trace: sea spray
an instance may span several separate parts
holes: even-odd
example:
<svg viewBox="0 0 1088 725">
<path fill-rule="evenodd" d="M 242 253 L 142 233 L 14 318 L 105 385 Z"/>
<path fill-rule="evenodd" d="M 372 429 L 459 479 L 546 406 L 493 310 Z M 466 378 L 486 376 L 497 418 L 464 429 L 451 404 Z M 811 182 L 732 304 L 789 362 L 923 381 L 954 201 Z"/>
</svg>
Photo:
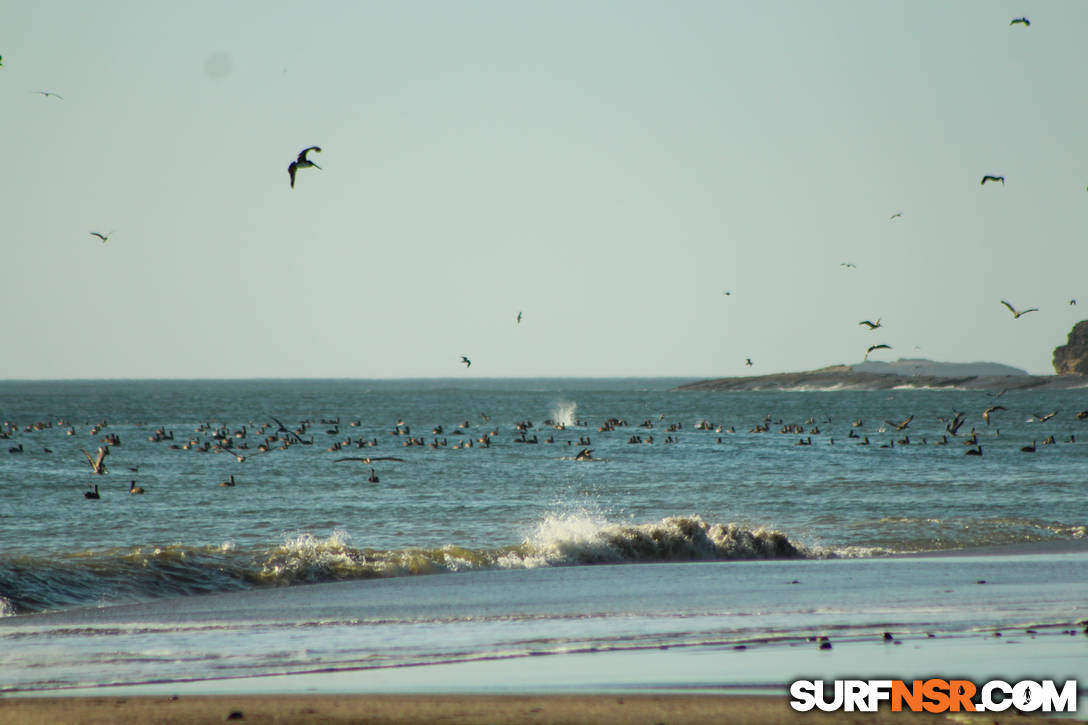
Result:
<svg viewBox="0 0 1088 725">
<path fill-rule="evenodd" d="M 572 427 L 576 425 L 577 404 L 570 401 L 559 401 L 553 407 L 551 414 L 551 418 L 556 424 L 565 427 Z"/>
</svg>

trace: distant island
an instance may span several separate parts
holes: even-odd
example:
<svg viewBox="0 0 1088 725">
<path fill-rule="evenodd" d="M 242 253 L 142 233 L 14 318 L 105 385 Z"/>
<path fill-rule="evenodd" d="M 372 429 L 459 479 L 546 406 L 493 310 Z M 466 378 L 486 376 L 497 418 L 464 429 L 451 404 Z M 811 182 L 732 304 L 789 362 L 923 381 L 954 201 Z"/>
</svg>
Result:
<svg viewBox="0 0 1088 725">
<path fill-rule="evenodd" d="M 1054 348 L 1053 363 L 1056 375 L 1036 376 L 1014 367 L 991 362 L 961 363 L 936 362 L 924 359 L 900 359 L 894 362 L 866 361 L 852 365 L 841 364 L 804 372 L 724 378 L 700 381 L 679 386 L 674 390 L 683 391 L 827 390 L 879 390 L 897 388 L 970 389 L 994 391 L 1032 389 L 1066 389 L 1088 387 L 1088 319 L 1075 324 L 1068 336 L 1067 344 Z"/>
<path fill-rule="evenodd" d="M 923 359 L 901 359 L 894 362 L 867 361 L 851 365 L 841 364 L 810 371 L 712 379 L 685 384 L 674 389 L 680 391 L 828 390 L 877 390 L 897 388 L 933 388 L 985 390 L 993 391 L 1027 389 L 1067 389 L 1088 386 L 1088 376 L 1075 374 L 1036 376 L 1014 367 L 991 362 L 963 363 L 940 362 Z"/>
</svg>

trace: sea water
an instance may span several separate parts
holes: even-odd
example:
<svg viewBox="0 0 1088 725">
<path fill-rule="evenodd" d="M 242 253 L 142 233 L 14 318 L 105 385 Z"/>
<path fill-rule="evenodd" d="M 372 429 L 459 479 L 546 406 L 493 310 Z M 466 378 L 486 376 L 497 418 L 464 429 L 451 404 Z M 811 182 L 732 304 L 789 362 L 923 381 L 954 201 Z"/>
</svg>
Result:
<svg viewBox="0 0 1088 725">
<path fill-rule="evenodd" d="M 0 382 L 0 496 L 0 630 L 0 688 L 13 690 L 471 661 L 542 654 L 732 647 L 772 641 L 803 641 L 815 631 L 870 637 L 889 627 L 916 637 L 1071 623 L 1083 617 L 1088 474 L 1088 391 L 813 391 L 726 393 L 674 392 L 679 379 L 620 380 L 164 381 Z M 973 558 L 983 547 L 1017 546 L 1018 556 Z M 87 458 L 108 444 L 105 475 L 95 475 Z M 1071 554 L 1033 555 L 1038 546 L 1060 547 Z M 955 436 L 947 428 L 959 411 L 967 416 Z M 968 558 L 917 556 L 954 550 Z M 980 412 L 1001 404 L 987 425 Z M 94 484 L 101 498 L 84 498 Z M 130 495 L 132 481 L 147 493 Z"/>
</svg>

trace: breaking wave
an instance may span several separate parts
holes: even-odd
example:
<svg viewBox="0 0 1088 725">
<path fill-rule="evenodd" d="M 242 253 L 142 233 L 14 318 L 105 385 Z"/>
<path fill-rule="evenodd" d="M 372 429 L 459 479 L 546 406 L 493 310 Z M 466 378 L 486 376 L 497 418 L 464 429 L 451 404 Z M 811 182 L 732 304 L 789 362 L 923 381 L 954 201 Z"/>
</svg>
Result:
<svg viewBox="0 0 1088 725">
<path fill-rule="evenodd" d="M 171 546 L 75 553 L 46 560 L 0 559 L 0 616 L 82 606 L 99 606 L 185 595 L 239 590 L 259 586 L 275 586 L 482 570 L 606 564 L 801 558 L 819 555 L 790 541 L 785 534 L 760 528 L 754 530 L 732 523 L 708 523 L 697 515 L 670 517 L 649 524 L 616 524 L 587 514 L 549 515 L 533 527 L 521 543 L 494 549 L 475 549 L 454 544 L 428 548 L 378 549 L 354 547 L 348 534 L 338 531 L 325 538 L 304 534 L 267 549 L 245 551 L 228 544 L 216 547 Z"/>
</svg>

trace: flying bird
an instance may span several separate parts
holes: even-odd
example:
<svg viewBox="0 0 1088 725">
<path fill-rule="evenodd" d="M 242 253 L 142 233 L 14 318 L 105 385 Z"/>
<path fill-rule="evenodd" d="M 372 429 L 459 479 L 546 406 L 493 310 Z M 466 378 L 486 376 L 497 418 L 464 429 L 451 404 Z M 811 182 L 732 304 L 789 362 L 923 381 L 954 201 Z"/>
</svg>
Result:
<svg viewBox="0 0 1088 725">
<path fill-rule="evenodd" d="M 1054 410 L 1054 411 L 1041 415 L 1037 413 L 1032 413 L 1032 417 L 1036 419 L 1039 423 L 1045 422 L 1056 416 L 1059 410 Z"/>
<path fill-rule="evenodd" d="M 1010 21 L 1010 25 L 1018 24 L 1022 24 L 1025 26 L 1030 26 L 1030 20 L 1025 17 L 1014 18 L 1014 19 Z"/>
<path fill-rule="evenodd" d="M 1005 406 L 996 405 L 988 408 L 982 413 L 982 416 L 987 425 L 990 425 L 990 416 L 995 412 L 1001 410 L 1006 410 Z"/>
<path fill-rule="evenodd" d="M 1012 313 L 1015 319 L 1017 319 L 1023 315 L 1034 311 L 1038 311 L 1038 308 L 1029 308 L 1022 311 L 1017 310 L 1008 302 L 1004 300 L 1001 300 L 1001 303 L 1007 307 Z"/>
<path fill-rule="evenodd" d="M 1075 305 L 1077 304 L 1077 300 L 1074 298 L 1069 300 L 1069 305 Z"/>
<path fill-rule="evenodd" d="M 902 212 L 897 212 L 890 216 L 889 220 L 894 219 L 902 216 Z"/>
<path fill-rule="evenodd" d="M 1005 176 L 989 175 L 984 175 L 981 180 L 980 184 L 984 185 L 988 181 L 1000 181 L 1004 186 L 1005 180 Z"/>
<path fill-rule="evenodd" d="M 844 262 L 839 264 L 841 267 L 852 268 L 856 268 L 856 264 L 852 263 Z"/>
<path fill-rule="evenodd" d="M 857 324 L 866 326 L 870 330 L 882 327 L 881 318 L 878 318 L 876 322 L 873 322 L 869 320 L 862 320 Z"/>
<path fill-rule="evenodd" d="M 98 232 L 90 232 L 90 235 L 100 238 L 103 243 L 109 242 L 109 239 L 113 232 L 107 234 L 103 234 Z"/>
<path fill-rule="evenodd" d="M 746 362 L 745 365 L 749 367 L 753 366 L 753 362 L 752 362 L 751 358 L 746 358 Z"/>
<path fill-rule="evenodd" d="M 64 100 L 63 97 L 56 93 L 42 90 L 43 91 L 33 91 L 31 92 L 42 95 L 45 97 L 54 97 L 60 100 Z"/>
<path fill-rule="evenodd" d="M 296 173 L 298 169 L 307 168 L 311 167 L 320 169 L 321 167 L 307 158 L 307 154 L 311 151 L 321 152 L 321 148 L 317 146 L 313 146 L 305 148 L 299 153 L 297 159 L 290 164 L 288 168 L 290 179 L 290 187 L 294 187 Z"/>
<path fill-rule="evenodd" d="M 894 427 L 897 432 L 901 431 L 908 427 L 914 416 L 913 414 L 912 414 L 902 421 L 898 423 L 886 420 L 885 423 Z"/>
<path fill-rule="evenodd" d="M 958 435 L 958 431 L 964 423 L 966 419 L 966 414 L 962 412 L 956 412 L 952 421 L 946 423 L 946 429 L 951 435 L 956 436 Z"/>
<path fill-rule="evenodd" d="M 516 318 L 516 321 L 519 325 L 522 319 L 522 313 L 523 312 L 519 311 Z"/>
<path fill-rule="evenodd" d="M 869 347 L 865 354 L 865 359 L 867 360 L 872 352 L 876 350 L 885 349 L 892 349 L 891 345 L 883 344 L 877 344 Z"/>
<path fill-rule="evenodd" d="M 466 365 L 466 368 L 470 367 L 472 363 L 471 362 L 467 357 L 462 355 L 461 358 L 461 362 Z"/>
<path fill-rule="evenodd" d="M 109 453 L 109 449 L 106 445 L 98 448 L 96 458 L 92 458 L 90 454 L 85 449 L 81 449 L 91 466 L 93 474 L 102 475 L 106 473 L 106 467 L 104 463 L 104 459 Z"/>
</svg>

